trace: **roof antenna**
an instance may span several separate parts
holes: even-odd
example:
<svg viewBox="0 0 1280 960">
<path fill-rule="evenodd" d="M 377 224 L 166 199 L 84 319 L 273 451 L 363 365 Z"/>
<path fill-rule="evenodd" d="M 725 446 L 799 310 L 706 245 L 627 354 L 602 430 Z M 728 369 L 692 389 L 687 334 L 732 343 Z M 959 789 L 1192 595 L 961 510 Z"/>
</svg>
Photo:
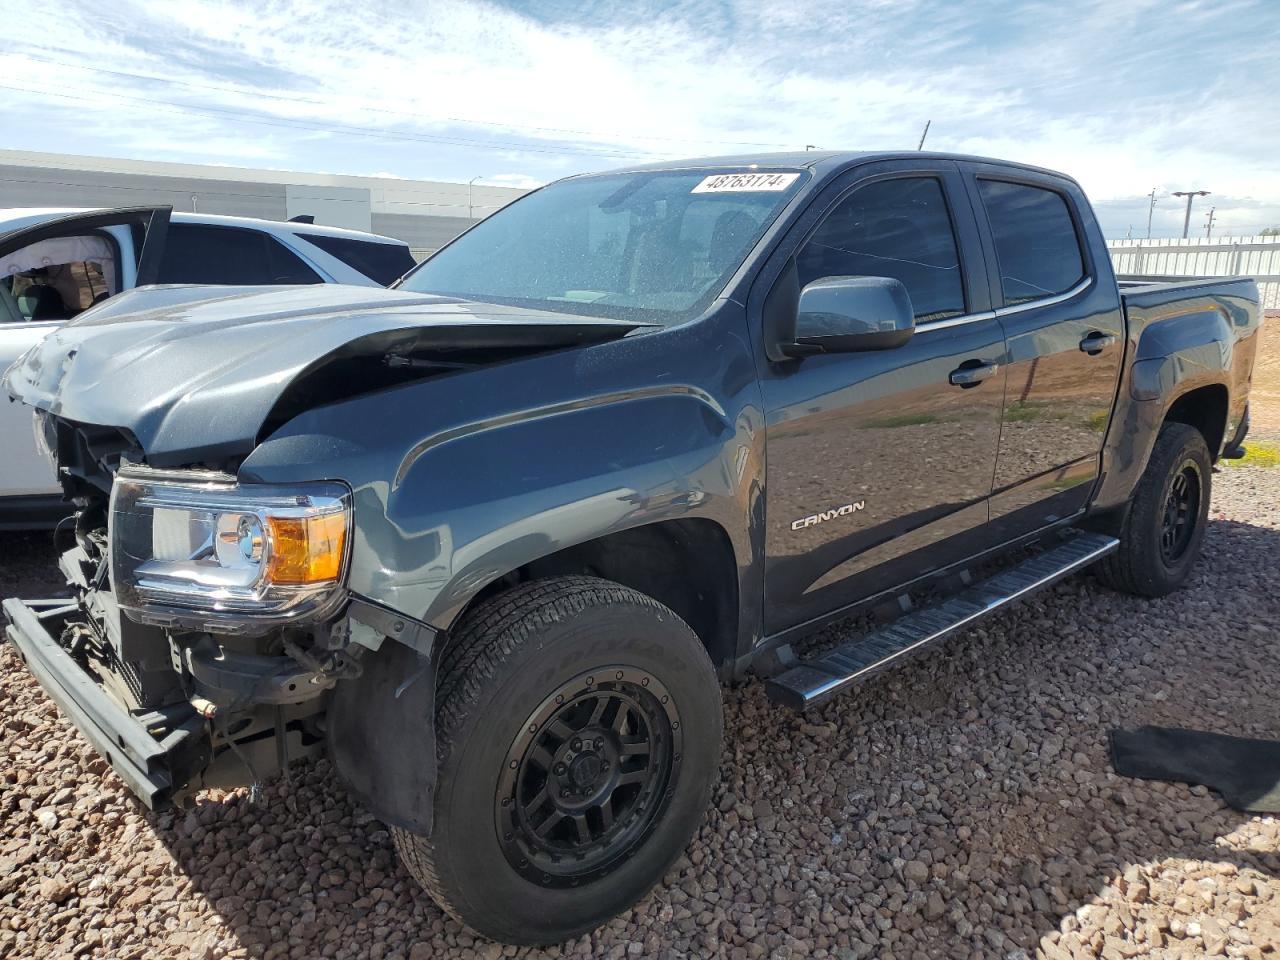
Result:
<svg viewBox="0 0 1280 960">
<path fill-rule="evenodd" d="M 918 151 L 922 150 L 926 138 L 931 124 L 931 120 L 927 121 L 921 136 L 917 149 Z"/>
</svg>

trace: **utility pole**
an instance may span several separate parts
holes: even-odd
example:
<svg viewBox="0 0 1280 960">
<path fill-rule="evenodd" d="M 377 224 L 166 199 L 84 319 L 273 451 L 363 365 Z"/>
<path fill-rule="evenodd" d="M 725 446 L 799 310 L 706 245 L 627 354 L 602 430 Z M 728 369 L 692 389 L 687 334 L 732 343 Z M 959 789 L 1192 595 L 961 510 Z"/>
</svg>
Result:
<svg viewBox="0 0 1280 960">
<path fill-rule="evenodd" d="M 1206 239 L 1211 239 L 1211 232 L 1213 227 L 1216 207 L 1212 207 L 1207 215 L 1206 228 Z"/>
<path fill-rule="evenodd" d="M 1186 212 L 1184 220 L 1184 228 L 1182 236 L 1185 240 L 1188 236 L 1189 222 L 1193 199 L 1197 196 L 1205 196 L 1210 195 L 1210 192 L 1205 190 L 1199 190 L 1195 191 L 1176 191 L 1171 194 L 1174 196 L 1187 198 L 1186 208 Z"/>
<path fill-rule="evenodd" d="M 1151 240 L 1152 218 L 1155 203 L 1157 202 L 1156 192 L 1156 188 L 1153 187 L 1149 195 L 1149 212 L 1146 238 Z"/>
<path fill-rule="evenodd" d="M 926 138 L 931 124 L 931 120 L 927 120 L 918 145 L 918 151 L 922 150 Z"/>
<path fill-rule="evenodd" d="M 468 218 L 470 221 L 473 217 L 473 196 L 472 191 L 474 183 L 478 180 L 483 179 L 486 175 L 479 175 L 468 180 L 468 203 Z"/>
</svg>

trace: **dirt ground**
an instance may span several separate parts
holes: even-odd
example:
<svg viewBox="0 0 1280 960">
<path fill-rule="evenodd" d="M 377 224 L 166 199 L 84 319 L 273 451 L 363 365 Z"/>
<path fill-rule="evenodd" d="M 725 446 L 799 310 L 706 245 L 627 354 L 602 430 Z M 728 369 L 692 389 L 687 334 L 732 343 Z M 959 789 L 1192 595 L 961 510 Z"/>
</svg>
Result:
<svg viewBox="0 0 1280 960">
<path fill-rule="evenodd" d="M 139 804 L 40 691 L 7 645 L 0 652 L 0 958 L 73 957 L 113 960 L 315 957 L 409 960 L 452 957 L 538 957 L 925 958 L 1280 958 L 1280 824 L 1274 816 L 1239 814 L 1203 787 L 1124 779 L 1111 770 L 1106 736 L 1111 729 L 1153 723 L 1280 739 L 1276 692 L 1280 668 L 1280 468 L 1239 467 L 1218 471 L 1204 554 L 1185 590 L 1153 602 L 1109 592 L 1087 575 L 1068 580 L 803 718 L 771 708 L 756 680 L 726 691 L 726 745 L 712 808 L 688 851 L 653 893 L 600 930 L 551 950 L 518 950 L 478 940 L 433 905 L 395 861 L 388 831 L 351 801 L 322 761 L 265 787 L 254 801 L 247 790 L 203 795 L 191 810 L 153 814 Z M 0 595 L 44 596 L 58 586 L 45 536 L 0 534 Z M 1255 436 L 1280 437 L 1280 320 L 1271 320 L 1254 387 Z M 818 639 L 828 642 L 855 629 L 843 623 Z"/>
<path fill-rule="evenodd" d="M 1268 317 L 1263 326 L 1259 351 L 1256 361 L 1251 392 L 1251 436 L 1256 439 L 1273 441 L 1280 440 L 1280 312 L 1274 312 Z"/>
</svg>

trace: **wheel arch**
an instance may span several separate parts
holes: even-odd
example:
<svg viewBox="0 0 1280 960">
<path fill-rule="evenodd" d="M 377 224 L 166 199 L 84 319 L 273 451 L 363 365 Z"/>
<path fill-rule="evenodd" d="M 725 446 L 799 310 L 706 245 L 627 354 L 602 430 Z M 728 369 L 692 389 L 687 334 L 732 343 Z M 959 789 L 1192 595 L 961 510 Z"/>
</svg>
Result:
<svg viewBox="0 0 1280 960">
<path fill-rule="evenodd" d="M 1165 413 L 1162 424 L 1172 422 L 1182 423 L 1195 427 L 1203 436 L 1209 451 L 1211 462 L 1217 462 L 1224 442 L 1229 412 L 1229 393 L 1225 384 L 1213 383 L 1186 391 L 1176 398 Z"/>
<path fill-rule="evenodd" d="M 729 534 L 718 522 L 705 518 L 676 518 L 639 525 L 566 547 L 527 562 L 497 578 L 475 593 L 450 621 L 450 635 L 473 609 L 491 598 L 527 581 L 571 574 L 584 574 L 616 582 L 652 597 L 681 617 L 702 641 L 715 668 L 726 677 L 739 650 L 739 585 L 738 562 Z"/>
</svg>

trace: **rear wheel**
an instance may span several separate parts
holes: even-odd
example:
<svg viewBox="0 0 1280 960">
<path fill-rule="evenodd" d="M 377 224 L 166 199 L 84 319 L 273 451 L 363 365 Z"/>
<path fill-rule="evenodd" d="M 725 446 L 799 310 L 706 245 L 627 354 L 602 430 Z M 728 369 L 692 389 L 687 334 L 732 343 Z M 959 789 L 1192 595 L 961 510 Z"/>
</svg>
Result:
<svg viewBox="0 0 1280 960">
<path fill-rule="evenodd" d="M 1163 425 L 1121 528 L 1119 549 L 1096 566 L 1097 574 L 1104 583 L 1125 592 L 1152 597 L 1164 596 L 1182 585 L 1198 557 L 1205 532 L 1211 492 L 1212 469 L 1209 452 L 1201 432 L 1187 424 L 1169 423 Z"/>
<path fill-rule="evenodd" d="M 396 829 L 396 846 L 406 866 L 447 912 L 486 936 L 513 943 L 555 943 L 596 927 L 639 899 L 679 855 L 702 817 L 718 767 L 723 718 L 717 678 L 701 642 L 677 615 L 645 595 L 608 581 L 585 577 L 562 577 L 524 584 L 481 605 L 467 617 L 441 662 L 437 699 L 438 783 L 432 836 L 426 838 Z"/>
</svg>

